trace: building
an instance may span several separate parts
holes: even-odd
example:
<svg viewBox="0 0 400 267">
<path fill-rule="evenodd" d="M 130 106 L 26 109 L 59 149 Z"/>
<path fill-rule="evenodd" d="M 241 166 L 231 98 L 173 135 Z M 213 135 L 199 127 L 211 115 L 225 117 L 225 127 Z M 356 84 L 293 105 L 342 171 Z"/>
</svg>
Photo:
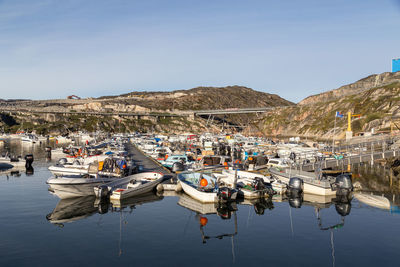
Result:
<svg viewBox="0 0 400 267">
<path fill-rule="evenodd" d="M 400 58 L 398 59 L 393 59 L 392 62 L 392 72 L 396 72 L 400 71 Z"/>
</svg>

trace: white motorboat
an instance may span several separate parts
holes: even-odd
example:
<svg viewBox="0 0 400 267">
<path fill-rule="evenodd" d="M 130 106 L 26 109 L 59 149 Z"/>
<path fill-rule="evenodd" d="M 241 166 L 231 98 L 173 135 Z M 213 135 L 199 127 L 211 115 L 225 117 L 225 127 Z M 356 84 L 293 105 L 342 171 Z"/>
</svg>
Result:
<svg viewBox="0 0 400 267">
<path fill-rule="evenodd" d="M 73 175 L 77 176 L 78 175 L 82 175 L 89 174 L 89 165 L 70 165 L 67 164 L 63 165 L 59 165 L 51 166 L 48 168 L 51 173 L 55 176 L 68 176 Z"/>
<path fill-rule="evenodd" d="M 100 185 L 108 183 L 116 179 L 121 179 L 114 177 L 100 177 L 90 176 L 86 178 L 84 177 L 71 176 L 67 177 L 65 176 L 60 177 L 52 177 L 45 182 L 49 185 L 49 190 L 55 192 L 53 193 L 62 199 L 77 197 L 81 196 L 94 195 L 94 191 L 93 188 Z"/>
<path fill-rule="evenodd" d="M 169 179 L 164 174 L 156 172 L 145 172 L 142 173 L 131 175 L 121 179 L 116 180 L 106 184 L 95 187 L 94 190 L 95 195 L 99 198 L 108 196 L 112 199 L 118 200 L 136 196 L 144 194 L 150 192 L 155 189 L 155 187 L 165 179 Z"/>
<path fill-rule="evenodd" d="M 33 134 L 24 134 L 20 136 L 21 142 L 24 143 L 29 143 L 33 144 L 37 142 L 39 142 L 39 140 L 37 136 Z"/>
<path fill-rule="evenodd" d="M 0 156 L 0 169 L 4 169 L 16 167 L 17 168 L 21 168 L 26 166 L 26 160 L 25 160 L 20 157 L 11 157 L 8 155 L 2 155 L 4 156 Z"/>
<path fill-rule="evenodd" d="M 354 199 L 355 198 L 359 201 L 367 205 L 381 209 L 389 210 L 391 209 L 391 205 L 390 201 L 386 197 L 382 195 L 382 196 L 375 195 L 371 193 L 355 192 L 354 194 L 353 192 Z"/>
<path fill-rule="evenodd" d="M 199 172 L 183 172 L 177 175 L 178 180 L 184 192 L 193 198 L 198 200 L 204 203 L 212 203 L 222 201 L 227 201 L 236 200 L 237 196 L 237 190 L 226 187 L 219 188 L 219 181 L 214 177 L 210 175 Z"/>
<path fill-rule="evenodd" d="M 120 177 L 125 176 L 132 173 L 135 169 L 134 163 L 131 160 L 128 164 L 123 158 L 111 158 L 106 155 L 104 161 L 97 161 L 100 157 L 94 156 L 90 158 L 78 159 L 72 164 L 64 163 L 60 162 L 54 166 L 50 166 L 49 169 L 55 177 L 56 176 L 85 175 L 90 174 L 94 175 L 97 174 L 103 176 L 113 176 Z"/>
<path fill-rule="evenodd" d="M 332 184 L 336 183 L 335 182 L 335 178 L 330 176 L 320 179 L 318 179 L 315 173 L 305 172 L 306 171 L 292 170 L 287 168 L 283 169 L 277 168 L 270 168 L 269 171 L 272 176 L 286 184 L 289 184 L 290 178 L 296 177 L 301 179 L 304 183 L 304 190 L 303 188 L 304 193 L 314 194 L 319 195 L 336 195 L 336 190 L 333 190 Z"/>
</svg>

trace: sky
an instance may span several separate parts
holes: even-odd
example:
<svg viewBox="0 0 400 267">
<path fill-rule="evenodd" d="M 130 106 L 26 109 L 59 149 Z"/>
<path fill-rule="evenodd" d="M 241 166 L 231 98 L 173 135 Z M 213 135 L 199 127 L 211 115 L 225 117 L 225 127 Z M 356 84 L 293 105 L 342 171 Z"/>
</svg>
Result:
<svg viewBox="0 0 400 267">
<path fill-rule="evenodd" d="M 40 99 L 63 98 L 73 94 L 83 97 L 95 97 L 105 95 L 116 95 L 133 91 L 166 91 L 193 88 L 199 86 L 219 86 L 238 85 L 250 87 L 258 91 L 276 94 L 295 103 L 310 95 L 334 89 L 370 75 L 391 71 L 391 58 L 400 58 L 400 0 L 210 0 L 0 0 L 0 99 L 23 98 Z"/>
</svg>

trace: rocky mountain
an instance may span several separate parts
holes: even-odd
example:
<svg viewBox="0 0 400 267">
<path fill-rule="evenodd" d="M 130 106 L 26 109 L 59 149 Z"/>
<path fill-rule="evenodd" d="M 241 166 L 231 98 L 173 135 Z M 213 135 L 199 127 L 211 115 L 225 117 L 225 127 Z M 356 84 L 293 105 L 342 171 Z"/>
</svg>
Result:
<svg viewBox="0 0 400 267">
<path fill-rule="evenodd" d="M 104 102 L 111 103 L 118 103 L 128 105 L 137 105 L 152 110 L 168 111 L 173 110 L 192 110 L 215 109 L 237 108 L 260 107 L 269 107 L 293 105 L 293 103 L 282 98 L 277 95 L 256 91 L 250 88 L 239 86 L 229 86 L 225 87 L 199 87 L 188 90 L 178 90 L 170 92 L 134 92 L 116 97 L 100 97 Z"/>
<path fill-rule="evenodd" d="M 356 82 L 331 91 L 308 97 L 296 105 L 280 109 L 270 113 L 259 121 L 258 125 L 265 131 L 270 134 L 295 135 L 325 137 L 329 138 L 334 135 L 339 137 L 343 137 L 347 124 L 346 116 L 336 120 L 336 128 L 334 128 L 336 110 L 346 115 L 349 111 L 355 114 L 360 114 L 361 118 L 354 118 L 352 124 L 354 133 L 369 131 L 373 128 L 378 131 L 390 130 L 391 123 L 396 117 L 400 117 L 400 72 L 396 73 L 385 73 L 377 75 L 372 75 Z"/>
<path fill-rule="evenodd" d="M 350 95 L 358 94 L 370 89 L 375 88 L 381 87 L 395 82 L 400 82 L 400 72 L 390 73 L 389 71 L 384 73 L 371 75 L 356 82 L 343 86 L 339 88 L 315 95 L 310 96 L 299 102 L 299 105 L 304 105 L 336 99 L 344 97 Z"/>
</svg>

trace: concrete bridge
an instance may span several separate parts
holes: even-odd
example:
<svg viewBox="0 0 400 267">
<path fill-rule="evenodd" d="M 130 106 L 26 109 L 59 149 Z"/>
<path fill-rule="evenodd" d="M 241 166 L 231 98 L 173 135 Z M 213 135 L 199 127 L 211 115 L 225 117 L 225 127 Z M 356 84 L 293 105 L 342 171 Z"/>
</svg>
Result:
<svg viewBox="0 0 400 267">
<path fill-rule="evenodd" d="M 40 114 L 49 114 L 72 115 L 74 114 L 79 115 L 112 116 L 116 115 L 121 116 L 143 116 L 166 117 L 181 117 L 208 116 L 220 115 L 237 114 L 263 113 L 280 107 L 282 106 L 274 107 L 248 108 L 235 108 L 212 110 L 178 110 L 171 112 L 130 112 L 108 111 L 107 112 L 101 111 L 85 111 L 63 110 L 59 111 L 53 110 L 44 110 L 40 108 L 26 108 L 15 106 L 4 106 L 0 108 L 0 112 L 5 112 L 13 114 L 23 113 Z"/>
<path fill-rule="evenodd" d="M 270 107 L 250 108 L 231 108 L 227 109 L 209 110 L 205 110 L 189 111 L 191 112 L 195 115 L 199 116 L 210 115 L 218 115 L 237 114 L 241 114 L 258 113 L 262 113 L 279 108 L 284 106 L 278 106 L 276 107 Z"/>
</svg>

